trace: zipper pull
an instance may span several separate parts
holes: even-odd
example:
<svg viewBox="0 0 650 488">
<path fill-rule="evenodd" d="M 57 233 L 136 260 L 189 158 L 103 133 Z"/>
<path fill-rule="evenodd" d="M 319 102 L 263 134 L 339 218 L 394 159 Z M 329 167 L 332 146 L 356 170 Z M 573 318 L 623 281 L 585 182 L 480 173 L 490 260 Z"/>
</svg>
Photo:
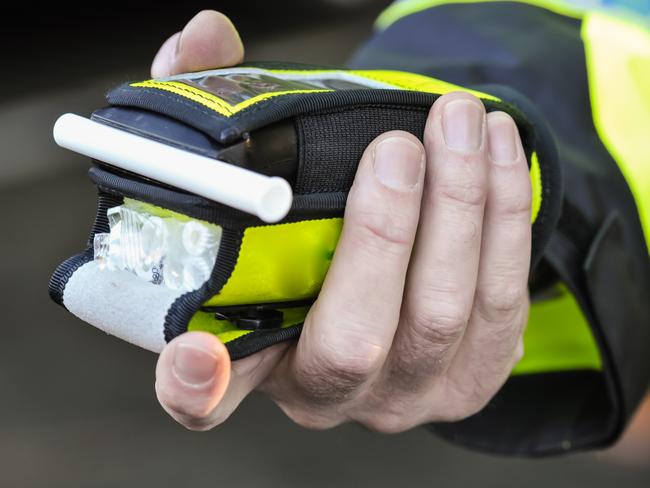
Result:
<svg viewBox="0 0 650 488">
<path fill-rule="evenodd" d="M 233 323 L 238 328 L 244 330 L 256 330 L 280 328 L 283 322 L 284 316 L 283 311 L 272 309 L 248 309 L 230 313 L 219 312 L 215 312 L 215 317 L 219 320 L 227 320 Z"/>
</svg>

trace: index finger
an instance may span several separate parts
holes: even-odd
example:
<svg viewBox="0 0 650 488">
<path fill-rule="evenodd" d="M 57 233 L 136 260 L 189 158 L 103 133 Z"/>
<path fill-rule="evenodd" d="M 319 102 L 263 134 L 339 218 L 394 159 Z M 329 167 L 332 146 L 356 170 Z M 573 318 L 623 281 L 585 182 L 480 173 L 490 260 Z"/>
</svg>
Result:
<svg viewBox="0 0 650 488">
<path fill-rule="evenodd" d="M 420 141 L 411 134 L 396 131 L 384 134 L 375 140 L 363 155 L 346 205 L 344 227 L 330 268 L 318 299 L 307 318 L 300 340 L 291 353 L 286 355 L 281 366 L 273 372 L 271 382 L 266 389 L 285 408 L 288 401 L 300 402 L 311 410 L 320 403 L 338 403 L 351 399 L 350 394 L 358 389 L 382 364 L 388 352 L 398 322 L 405 278 L 417 227 L 424 176 L 424 149 Z"/>
</svg>

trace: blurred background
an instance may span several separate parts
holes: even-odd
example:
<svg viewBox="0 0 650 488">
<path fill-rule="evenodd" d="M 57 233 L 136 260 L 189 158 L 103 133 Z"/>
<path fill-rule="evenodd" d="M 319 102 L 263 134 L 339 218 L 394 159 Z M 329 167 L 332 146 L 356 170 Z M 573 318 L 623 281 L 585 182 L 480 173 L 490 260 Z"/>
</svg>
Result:
<svg viewBox="0 0 650 488">
<path fill-rule="evenodd" d="M 94 4 L 87 12 L 65 7 L 3 10 L 0 38 L 4 47 L 0 87 L 0 205 L 4 230 L 0 235 L 0 293 L 2 310 L 0 348 L 0 487 L 59 487 L 296 486 L 498 486 L 561 487 L 650 486 L 650 455 L 631 441 L 627 450 L 647 459 L 646 465 L 624 453 L 584 454 L 535 461 L 498 458 L 462 450 L 440 441 L 421 428 L 398 436 L 382 436 L 350 424 L 327 432 L 309 432 L 290 423 L 271 402 L 260 395 L 252 395 L 224 426 L 207 433 L 192 433 L 175 424 L 158 406 L 153 389 L 155 356 L 102 333 L 74 318 L 49 300 L 46 289 L 50 274 L 58 262 L 83 248 L 95 210 L 95 191 L 86 176 L 88 161 L 55 147 L 50 132 L 57 115 L 69 111 L 85 115 L 104 104 L 103 92 L 122 81 L 147 77 L 150 63 L 160 44 L 203 8 L 216 8 L 230 16 L 241 33 L 247 48 L 247 60 L 282 60 L 340 65 L 371 31 L 374 18 L 390 2 L 386 0 L 249 2 L 222 0 L 208 4 L 186 0 L 170 9 L 155 3 L 144 9 L 121 3 Z"/>
</svg>

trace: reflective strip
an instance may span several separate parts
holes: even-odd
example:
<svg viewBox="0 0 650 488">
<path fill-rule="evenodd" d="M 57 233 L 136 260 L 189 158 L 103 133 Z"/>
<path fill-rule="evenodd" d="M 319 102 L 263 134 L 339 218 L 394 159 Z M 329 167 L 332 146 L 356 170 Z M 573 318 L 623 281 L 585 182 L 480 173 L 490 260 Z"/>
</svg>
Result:
<svg viewBox="0 0 650 488">
<path fill-rule="evenodd" d="M 585 18 L 582 25 L 582 37 L 585 47 L 590 95 L 594 124 L 601 140 L 617 163 L 634 197 L 650 252 L 650 32 L 639 27 L 635 24 L 594 12 Z"/>
<path fill-rule="evenodd" d="M 458 90 L 468 91 L 478 97 L 499 102 L 497 97 L 474 90 L 469 90 L 453 84 L 422 75 L 404 72 L 387 70 L 356 70 L 352 71 L 330 70 L 264 70 L 258 69 L 258 71 L 281 75 L 288 75 L 305 76 L 305 74 L 315 77 L 319 75 L 326 77 L 333 74 L 352 74 L 368 80 L 379 81 L 388 85 L 384 88 L 390 88 L 410 90 L 439 94 L 443 94 Z M 131 87 L 142 88 L 152 88 L 172 93 L 191 100 L 212 110 L 225 117 L 229 117 L 264 100 L 285 95 L 320 93 L 336 91 L 332 89 L 306 89 L 284 90 L 259 94 L 237 104 L 233 105 L 214 94 L 179 81 L 172 80 L 148 80 L 130 84 Z"/>
<path fill-rule="evenodd" d="M 220 293 L 207 301 L 204 305 L 213 306 L 221 306 L 302 300 L 316 296 L 319 292 L 334 253 L 343 224 L 343 218 L 333 218 L 257 227 L 250 227 L 245 230 L 238 259 L 232 274 Z"/>
<path fill-rule="evenodd" d="M 601 370 L 602 363 L 598 347 L 588 324 L 579 306 L 569 291 L 562 287 L 557 287 L 558 296 L 545 301 L 532 304 L 527 328 L 524 335 L 524 357 L 513 370 L 513 375 L 585 369 Z"/>
<path fill-rule="evenodd" d="M 375 28 L 379 30 L 383 30 L 389 27 L 394 23 L 403 18 L 408 16 L 437 6 L 455 4 L 503 3 L 503 0 L 404 0 L 394 3 L 382 12 L 376 21 Z M 538 7 L 566 16 L 574 18 L 582 18 L 586 8 L 575 4 L 560 0 L 510 0 L 511 2 L 527 4 Z"/>
</svg>

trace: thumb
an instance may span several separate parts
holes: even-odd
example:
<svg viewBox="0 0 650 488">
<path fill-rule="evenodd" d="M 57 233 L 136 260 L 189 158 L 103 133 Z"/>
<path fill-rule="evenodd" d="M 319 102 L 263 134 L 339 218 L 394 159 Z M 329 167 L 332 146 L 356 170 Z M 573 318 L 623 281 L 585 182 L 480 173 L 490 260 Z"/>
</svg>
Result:
<svg viewBox="0 0 650 488">
<path fill-rule="evenodd" d="M 177 337 L 168 344 L 159 357 L 156 372 L 156 393 L 161 406 L 177 421 L 191 430 L 208 430 L 226 420 L 244 398 L 262 382 L 279 359 L 287 345 L 280 344 L 238 361 L 232 365 L 226 348 L 214 335 L 203 332 L 189 332 Z"/>
<path fill-rule="evenodd" d="M 154 59 L 151 69 L 151 75 L 155 78 L 163 77 L 186 72 L 198 71 L 207 69 L 231 66 L 242 62 L 244 55 L 244 47 L 236 29 L 227 16 L 212 10 L 205 10 L 200 12 L 189 21 L 182 31 L 175 34 L 164 42 Z"/>
</svg>

